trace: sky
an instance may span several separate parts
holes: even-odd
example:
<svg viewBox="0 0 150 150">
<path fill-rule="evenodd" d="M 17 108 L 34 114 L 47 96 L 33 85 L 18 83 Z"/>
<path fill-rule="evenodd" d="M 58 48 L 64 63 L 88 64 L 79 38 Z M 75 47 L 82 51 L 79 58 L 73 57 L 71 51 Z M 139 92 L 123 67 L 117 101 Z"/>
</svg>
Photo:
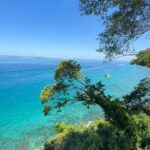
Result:
<svg viewBox="0 0 150 150">
<path fill-rule="evenodd" d="M 96 40 L 99 33 L 103 31 L 104 28 L 99 18 L 95 16 L 81 16 L 81 12 L 79 10 L 79 0 L 17 0 L 1 0 L 0 3 L 0 55 L 25 56 L 35 56 L 63 58 L 83 58 L 98 59 L 103 57 L 103 54 L 96 52 L 96 50 L 98 47 L 98 41 Z M 144 49 L 148 47 L 148 40 L 144 36 L 134 44 L 137 51 Z"/>
</svg>

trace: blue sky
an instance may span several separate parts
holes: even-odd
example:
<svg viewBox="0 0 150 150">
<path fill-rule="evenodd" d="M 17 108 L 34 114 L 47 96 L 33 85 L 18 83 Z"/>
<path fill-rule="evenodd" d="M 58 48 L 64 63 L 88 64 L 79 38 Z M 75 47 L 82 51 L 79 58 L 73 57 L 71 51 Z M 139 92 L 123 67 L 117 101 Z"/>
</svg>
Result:
<svg viewBox="0 0 150 150">
<path fill-rule="evenodd" d="M 30 56 L 42 56 L 51 57 L 74 58 L 92 58 L 94 59 L 101 58 L 102 54 L 96 52 L 96 48 L 98 48 L 98 43 L 96 39 L 98 34 L 103 31 L 103 27 L 98 17 L 94 16 L 81 16 L 80 13 L 78 3 L 79 5 L 79 0 L 16 0 L 4 0 L 0 2 L 0 55 L 7 55 Z M 143 37 L 135 43 L 135 48 L 138 50 L 143 49 L 148 47 L 148 41 Z"/>
</svg>

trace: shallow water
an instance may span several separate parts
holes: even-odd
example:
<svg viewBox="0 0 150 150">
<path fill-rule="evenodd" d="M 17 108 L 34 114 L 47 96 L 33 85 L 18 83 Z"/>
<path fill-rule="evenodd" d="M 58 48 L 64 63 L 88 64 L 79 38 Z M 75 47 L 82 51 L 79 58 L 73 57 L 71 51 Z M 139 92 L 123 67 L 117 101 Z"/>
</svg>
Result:
<svg viewBox="0 0 150 150">
<path fill-rule="evenodd" d="M 43 142 L 56 134 L 54 129 L 54 125 L 58 122 L 62 122 L 77 124 L 82 124 L 100 117 L 103 117 L 103 113 L 101 109 L 97 106 L 93 106 L 89 109 L 85 108 L 81 103 L 72 104 L 74 105 L 69 104 L 63 108 L 62 112 L 60 113 L 53 112 L 51 116 L 45 118 L 42 112 L 42 108 L 39 97 L 40 92 L 42 88 L 46 85 L 53 83 L 53 72 L 57 65 L 60 60 L 51 60 L 45 59 L 45 60 L 38 58 L 34 59 L 18 58 L 4 58 L 0 60 L 0 150 L 30 150 L 34 148 L 39 147 L 43 144 Z M 131 65 L 127 62 L 113 62 L 104 64 L 98 61 L 80 61 L 82 65 L 83 72 L 95 82 L 101 80 L 106 86 L 106 93 L 107 93 L 116 97 L 120 97 L 125 94 L 131 91 L 136 84 L 144 77 L 150 77 L 150 69 L 141 66 Z M 109 73 L 111 76 L 109 80 L 104 77 L 105 73 Z"/>
</svg>

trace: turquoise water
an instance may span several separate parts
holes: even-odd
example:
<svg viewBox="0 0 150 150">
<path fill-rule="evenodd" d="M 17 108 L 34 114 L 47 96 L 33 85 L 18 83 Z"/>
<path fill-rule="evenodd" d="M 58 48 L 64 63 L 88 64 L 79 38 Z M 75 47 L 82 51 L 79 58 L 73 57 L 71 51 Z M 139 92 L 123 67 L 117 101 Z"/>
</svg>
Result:
<svg viewBox="0 0 150 150">
<path fill-rule="evenodd" d="M 62 122 L 77 124 L 82 124 L 95 119 L 103 116 L 103 112 L 98 106 L 94 106 L 89 109 L 85 108 L 81 103 L 72 104 L 74 105 L 69 104 L 65 106 L 61 113 L 53 112 L 51 116 L 45 117 L 42 112 L 42 108 L 39 97 L 40 92 L 43 87 L 48 84 L 53 83 L 53 72 L 57 65 L 60 60 L 53 60 L 37 58 L 1 58 L 0 61 L 0 150 L 30 150 L 41 146 L 43 142 L 56 134 L 54 129 L 54 125 L 58 122 Z M 150 69 L 134 65 L 131 65 L 127 62 L 113 62 L 104 64 L 98 61 L 80 61 L 82 65 L 83 69 L 82 69 L 85 74 L 92 79 L 93 82 L 100 80 L 106 85 L 106 92 L 116 97 L 120 97 L 125 94 L 131 91 L 136 84 L 144 77 L 150 77 Z M 105 73 L 110 73 L 111 77 L 108 79 L 104 78 Z"/>
</svg>

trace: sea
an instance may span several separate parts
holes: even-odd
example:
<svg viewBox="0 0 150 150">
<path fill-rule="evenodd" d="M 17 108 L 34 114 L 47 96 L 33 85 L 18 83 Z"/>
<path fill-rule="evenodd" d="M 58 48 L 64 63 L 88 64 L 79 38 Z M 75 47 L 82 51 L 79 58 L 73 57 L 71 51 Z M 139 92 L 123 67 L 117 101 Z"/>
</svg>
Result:
<svg viewBox="0 0 150 150">
<path fill-rule="evenodd" d="M 66 105 L 59 113 L 53 110 L 49 116 L 45 117 L 42 111 L 42 106 L 39 95 L 41 91 L 45 86 L 50 85 L 54 82 L 54 71 L 61 59 L 48 58 L 36 57 L 24 57 L 0 56 L 0 150 L 28 150 L 41 149 L 43 143 L 53 137 L 57 134 L 55 130 L 55 124 L 58 123 L 63 122 L 67 124 L 74 124 L 76 125 L 89 123 L 87 122 L 100 118 L 104 116 L 103 110 L 99 106 L 95 105 L 91 106 L 88 110 L 81 102 Z M 83 73 L 91 79 L 93 83 L 100 81 L 105 85 L 105 89 L 106 94 L 119 98 L 131 92 L 135 86 L 139 83 L 142 78 L 150 77 L 150 69 L 145 67 L 134 65 L 130 65 L 129 61 L 119 61 L 115 60 L 110 62 L 106 62 L 99 60 L 77 60 L 81 65 Z M 110 78 L 106 78 L 105 74 L 110 74 Z"/>
</svg>

